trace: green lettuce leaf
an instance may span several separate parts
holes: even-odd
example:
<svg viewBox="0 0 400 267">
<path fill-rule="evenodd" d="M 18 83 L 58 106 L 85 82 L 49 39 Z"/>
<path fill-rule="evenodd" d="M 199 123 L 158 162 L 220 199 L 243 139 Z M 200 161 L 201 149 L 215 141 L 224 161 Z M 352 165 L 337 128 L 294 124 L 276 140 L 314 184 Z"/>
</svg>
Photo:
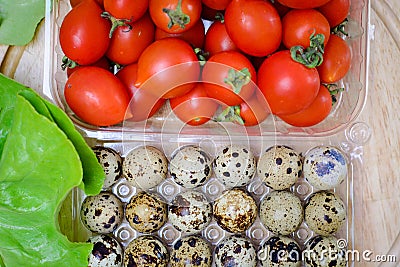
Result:
<svg viewBox="0 0 400 267">
<path fill-rule="evenodd" d="M 45 12 L 45 0 L 0 0 L 0 44 L 13 45 L 25 45 L 32 40 L 38 23 L 44 18 Z"/>
<path fill-rule="evenodd" d="M 70 190 L 81 183 L 82 173 L 82 167 L 80 159 L 73 144 L 58 126 L 46 117 L 37 112 L 27 99 L 18 95 L 16 99 L 12 121 L 7 138 L 4 143 L 0 161 L 0 256 L 5 266 L 87 266 L 87 258 L 92 248 L 92 244 L 84 243 L 72 243 L 59 231 L 57 220 L 58 209 L 61 203 Z"/>
</svg>

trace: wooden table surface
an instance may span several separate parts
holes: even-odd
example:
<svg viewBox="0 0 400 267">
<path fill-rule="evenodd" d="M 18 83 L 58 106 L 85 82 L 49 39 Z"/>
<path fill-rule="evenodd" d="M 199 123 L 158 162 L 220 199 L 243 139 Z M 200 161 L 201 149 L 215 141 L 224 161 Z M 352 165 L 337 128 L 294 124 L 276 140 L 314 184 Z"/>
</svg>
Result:
<svg viewBox="0 0 400 267">
<path fill-rule="evenodd" d="M 400 241 L 389 251 L 395 241 L 400 229 L 400 114 L 400 86 L 399 82 L 400 60 L 400 22 L 399 18 L 400 10 L 400 0 L 371 0 L 371 24 L 375 26 L 374 33 L 374 38 L 371 42 L 369 93 L 366 105 L 357 121 L 366 123 L 371 130 L 371 138 L 363 147 L 363 159 L 365 177 L 355 187 L 356 193 L 355 248 L 361 251 L 370 250 L 375 255 L 382 255 L 391 254 L 397 256 L 397 264 L 386 263 L 381 266 L 400 266 Z M 43 77 L 44 24 L 42 21 L 36 33 L 34 40 L 25 47 L 14 47 L 0 46 L 0 71 L 22 83 L 36 90 L 41 90 Z M 364 261 L 356 266 L 379 266 L 377 262 L 368 263 Z"/>
</svg>

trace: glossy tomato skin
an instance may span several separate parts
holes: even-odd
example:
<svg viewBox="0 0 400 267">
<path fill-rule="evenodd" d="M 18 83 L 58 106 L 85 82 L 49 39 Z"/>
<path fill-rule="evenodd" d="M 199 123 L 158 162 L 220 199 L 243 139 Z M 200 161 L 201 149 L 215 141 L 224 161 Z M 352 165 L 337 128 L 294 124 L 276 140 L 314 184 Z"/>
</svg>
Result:
<svg viewBox="0 0 400 267">
<path fill-rule="evenodd" d="M 114 17 L 118 19 L 126 19 L 131 21 L 129 22 L 134 22 L 140 19 L 146 12 L 149 4 L 149 0 L 134 0 L 136 1 L 128 0 L 104 0 L 104 9 Z"/>
<path fill-rule="evenodd" d="M 190 90 L 199 79 L 200 75 L 200 66 L 197 57 L 192 48 L 188 43 L 178 38 L 171 37 L 155 41 L 145 49 L 139 58 L 138 63 L 138 76 L 135 85 L 148 91 L 157 97 L 161 97 L 166 99 L 176 97 L 184 94 Z"/>
<path fill-rule="evenodd" d="M 324 56 L 324 60 L 322 64 L 317 68 L 320 76 L 321 82 L 328 83 L 334 83 L 340 80 L 345 77 L 349 70 L 351 66 L 351 50 L 346 41 L 336 35 L 332 35 L 325 49 Z"/>
<path fill-rule="evenodd" d="M 297 9 L 304 9 L 315 8 L 323 5 L 329 2 L 331 0 L 277 0 L 277 1 L 286 6 Z"/>
<path fill-rule="evenodd" d="M 60 27 L 59 39 L 61 47 L 65 55 L 70 59 L 81 65 L 89 65 L 99 60 L 106 52 L 110 41 L 108 36 L 111 26 L 109 21 L 101 17 L 102 9 L 94 0 L 87 0 L 82 2 L 68 12 L 63 21 Z"/>
<path fill-rule="evenodd" d="M 276 115 L 283 115 L 292 114 L 300 111 L 309 106 L 317 95 L 320 85 L 320 81 L 318 71 L 314 68 L 308 68 L 301 64 L 292 60 L 289 50 L 284 50 L 275 53 L 266 59 L 264 61 L 260 67 L 257 75 L 259 88 L 268 103 L 272 113 Z"/>
<path fill-rule="evenodd" d="M 203 48 L 205 39 L 205 28 L 204 24 L 202 20 L 198 20 L 198 21 L 193 27 L 186 31 L 179 33 L 170 33 L 166 32 L 159 28 L 156 28 L 155 33 L 155 40 L 163 39 L 165 38 L 174 37 L 179 38 L 187 42 L 193 46 L 195 48 Z"/>
<path fill-rule="evenodd" d="M 269 115 L 270 114 L 268 106 L 264 98 L 260 98 L 256 95 L 258 94 L 253 94 L 253 96 L 248 100 L 240 104 L 240 115 L 244 122 L 245 127 L 246 126 L 254 126 L 259 124 L 263 122 Z"/>
<path fill-rule="evenodd" d="M 217 10 L 224 10 L 232 0 L 202 0 L 202 3 L 212 9 Z"/>
<path fill-rule="evenodd" d="M 171 19 L 165 11 L 166 10 L 176 10 L 178 6 L 179 0 L 149 0 L 149 11 L 152 19 L 156 26 L 161 29 L 167 32 L 172 33 L 178 33 L 183 32 L 193 27 L 200 18 L 202 5 L 200 0 L 181 0 L 181 9 L 183 14 L 187 15 L 190 19 L 181 25 L 174 23 L 171 26 Z"/>
<path fill-rule="evenodd" d="M 338 25 L 344 21 L 348 15 L 349 14 L 350 6 L 350 0 L 332 0 L 330 1 L 324 5 L 319 7 L 318 9 L 327 19 L 331 27 L 332 28 Z"/>
<path fill-rule="evenodd" d="M 240 104 L 251 97 L 256 87 L 257 75 L 253 66 L 247 57 L 236 51 L 224 51 L 216 54 L 209 58 L 203 68 L 202 75 L 202 81 L 204 82 L 204 86 L 209 97 L 213 98 L 229 106 L 239 105 Z M 235 89 L 226 81 L 231 70 L 237 73 L 246 68 L 250 74 L 248 83 Z"/>
<path fill-rule="evenodd" d="M 239 49 L 232 40 L 229 36 L 226 30 L 225 24 L 219 20 L 215 20 L 210 26 L 206 34 L 205 39 L 204 50 L 209 53 L 209 57 L 217 53 L 224 51 L 240 51 Z"/>
<path fill-rule="evenodd" d="M 195 126 L 201 125 L 209 121 L 214 115 L 219 105 L 216 101 L 208 96 L 203 85 L 203 83 L 199 82 L 187 93 L 185 95 L 169 99 L 170 106 L 176 116 L 183 122 L 190 125 Z"/>
<path fill-rule="evenodd" d="M 91 66 L 95 66 L 100 67 L 107 70 L 111 72 L 112 71 L 112 67 L 109 60 L 105 57 L 102 57 L 101 59 L 90 65 Z M 78 65 L 73 68 L 67 68 L 67 77 L 69 77 L 72 73 L 81 68 L 87 66 L 87 65 L 82 66 Z"/>
<path fill-rule="evenodd" d="M 120 80 L 108 71 L 99 67 L 90 66 L 83 67 L 75 71 L 68 79 L 65 85 L 64 94 L 67 104 L 76 115 L 84 121 L 90 124 L 98 126 L 108 126 L 120 123 L 126 118 L 130 116 L 129 107 L 130 96 L 127 89 Z"/>
<path fill-rule="evenodd" d="M 294 46 L 298 45 L 302 46 L 306 48 L 310 46 L 310 35 L 323 34 L 324 36 L 324 45 L 326 45 L 329 39 L 330 35 L 330 26 L 328 20 L 318 11 L 314 9 L 306 9 L 296 10 L 297 9 L 289 11 L 283 18 L 282 23 L 283 35 L 282 40 L 285 46 L 289 49 Z"/>
<path fill-rule="evenodd" d="M 282 120 L 289 124 L 293 126 L 300 127 L 308 127 L 313 126 L 321 122 L 330 114 L 332 107 L 332 97 L 327 87 L 321 84 L 319 91 L 316 97 L 309 107 L 297 113 L 287 115 L 283 115 L 279 116 Z"/>
<path fill-rule="evenodd" d="M 131 23 L 126 23 L 132 26 L 130 30 L 128 26 L 121 26 L 117 27 L 113 33 L 109 47 L 105 55 L 112 61 L 119 64 L 124 65 L 130 64 L 136 62 L 143 51 L 148 46 L 154 41 L 155 27 L 149 15 L 145 14 L 138 21 Z"/>
<path fill-rule="evenodd" d="M 85 0 L 70 0 L 70 4 L 72 8 L 76 6 L 83 1 Z M 100 6 L 101 7 L 103 8 L 104 6 L 104 1 L 102 0 L 96 0 L 96 1 Z"/>
<path fill-rule="evenodd" d="M 137 122 L 145 120 L 153 116 L 164 104 L 166 100 L 161 98 L 158 98 L 151 94 L 143 90 L 138 89 L 135 84 L 137 77 L 137 63 L 125 66 L 120 70 L 116 73 L 116 77 L 120 79 L 123 84 L 129 89 L 132 96 L 129 107 L 133 116 L 128 120 Z"/>
<path fill-rule="evenodd" d="M 260 57 L 269 55 L 270 54 L 277 50 L 281 42 L 282 34 L 282 27 L 281 20 L 278 13 L 272 4 L 268 2 L 259 0 L 232 0 L 225 11 L 225 23 L 227 31 L 229 35 L 238 48 L 247 54 Z"/>
</svg>

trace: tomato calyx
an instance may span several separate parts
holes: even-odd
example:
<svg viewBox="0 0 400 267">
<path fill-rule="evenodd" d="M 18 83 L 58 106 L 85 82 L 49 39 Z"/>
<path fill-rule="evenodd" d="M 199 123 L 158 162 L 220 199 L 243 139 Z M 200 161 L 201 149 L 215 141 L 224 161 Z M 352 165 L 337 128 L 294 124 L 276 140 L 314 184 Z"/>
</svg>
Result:
<svg viewBox="0 0 400 267">
<path fill-rule="evenodd" d="M 204 66 L 206 63 L 207 59 L 209 56 L 209 52 L 207 52 L 200 48 L 194 48 L 194 52 L 196 55 L 199 61 L 200 66 Z"/>
<path fill-rule="evenodd" d="M 241 91 L 242 87 L 248 84 L 251 80 L 251 76 L 250 72 L 248 68 L 244 68 L 239 71 L 238 71 L 234 69 L 229 69 L 228 74 L 228 76 L 224 79 L 224 83 L 228 85 L 232 88 L 234 93 L 239 94 Z"/>
<path fill-rule="evenodd" d="M 76 67 L 80 65 L 74 61 L 70 59 L 66 56 L 65 55 L 62 59 L 62 62 L 61 67 L 63 71 L 68 68 L 71 69 L 75 68 Z"/>
<path fill-rule="evenodd" d="M 129 32 L 132 28 L 132 27 L 129 23 L 133 20 L 129 19 L 119 19 L 114 17 L 109 13 L 106 11 L 104 11 L 101 15 L 101 17 L 106 19 L 110 20 L 112 26 L 111 27 L 109 34 L 109 38 L 111 38 L 114 32 L 117 28 L 121 26 L 126 26 L 128 29 L 124 31 L 126 32 Z"/>
<path fill-rule="evenodd" d="M 346 18 L 345 20 L 333 28 L 331 30 L 332 33 L 337 35 L 340 34 L 341 34 L 347 37 L 348 35 L 348 34 L 345 29 L 348 23 L 348 19 Z"/>
<path fill-rule="evenodd" d="M 214 121 L 219 122 L 231 122 L 236 123 L 240 125 L 244 125 L 246 123 L 245 122 L 241 116 L 240 113 L 241 113 L 241 109 L 240 105 L 236 105 L 238 106 L 230 106 L 224 109 L 214 120 Z"/>
<path fill-rule="evenodd" d="M 324 48 L 324 44 L 325 36 L 322 34 L 318 34 L 312 33 L 310 36 L 310 43 L 309 47 L 305 48 L 299 45 L 291 47 L 290 51 L 292 59 L 297 62 L 300 63 L 309 68 L 314 68 L 322 64 L 323 60 Z"/>
<path fill-rule="evenodd" d="M 169 30 L 171 28 L 175 25 L 179 25 L 183 30 L 188 23 L 189 25 L 190 20 L 190 16 L 189 16 L 182 11 L 182 0 L 178 0 L 177 7 L 174 9 L 163 8 L 162 11 L 167 14 L 170 20 L 168 24 L 168 25 Z"/>
<path fill-rule="evenodd" d="M 337 103 L 337 96 L 339 93 L 344 91 L 345 89 L 344 87 L 340 87 L 336 84 L 323 84 L 328 90 L 331 96 L 332 100 L 332 106 Z"/>
</svg>

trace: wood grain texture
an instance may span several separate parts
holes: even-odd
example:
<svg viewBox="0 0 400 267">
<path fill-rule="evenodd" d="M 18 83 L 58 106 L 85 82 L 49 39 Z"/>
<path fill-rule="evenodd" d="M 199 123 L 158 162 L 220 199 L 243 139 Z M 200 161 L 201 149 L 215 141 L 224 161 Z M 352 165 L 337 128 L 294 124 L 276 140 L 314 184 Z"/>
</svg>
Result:
<svg viewBox="0 0 400 267">
<path fill-rule="evenodd" d="M 374 39 L 371 43 L 370 82 L 368 99 L 365 107 L 357 121 L 364 122 L 371 128 L 372 136 L 363 149 L 364 176 L 355 187 L 357 200 L 355 205 L 356 213 L 355 227 L 356 235 L 356 249 L 373 251 L 373 255 L 384 254 L 388 252 L 399 233 L 400 225 L 400 96 L 399 74 L 400 68 L 399 32 L 400 26 L 398 18 L 400 11 L 400 0 L 372 0 L 371 24 L 375 25 Z M 41 23 L 34 40 L 26 47 L 14 76 L 16 80 L 38 90 L 42 87 L 43 68 L 44 28 L 44 23 Z M 377 262 L 360 262 L 355 266 L 379 266 Z M 7 46 L 0 46 L 0 61 L 2 61 L 7 51 Z M 400 266 L 400 251 L 395 251 L 397 255 L 398 266 Z"/>
</svg>

